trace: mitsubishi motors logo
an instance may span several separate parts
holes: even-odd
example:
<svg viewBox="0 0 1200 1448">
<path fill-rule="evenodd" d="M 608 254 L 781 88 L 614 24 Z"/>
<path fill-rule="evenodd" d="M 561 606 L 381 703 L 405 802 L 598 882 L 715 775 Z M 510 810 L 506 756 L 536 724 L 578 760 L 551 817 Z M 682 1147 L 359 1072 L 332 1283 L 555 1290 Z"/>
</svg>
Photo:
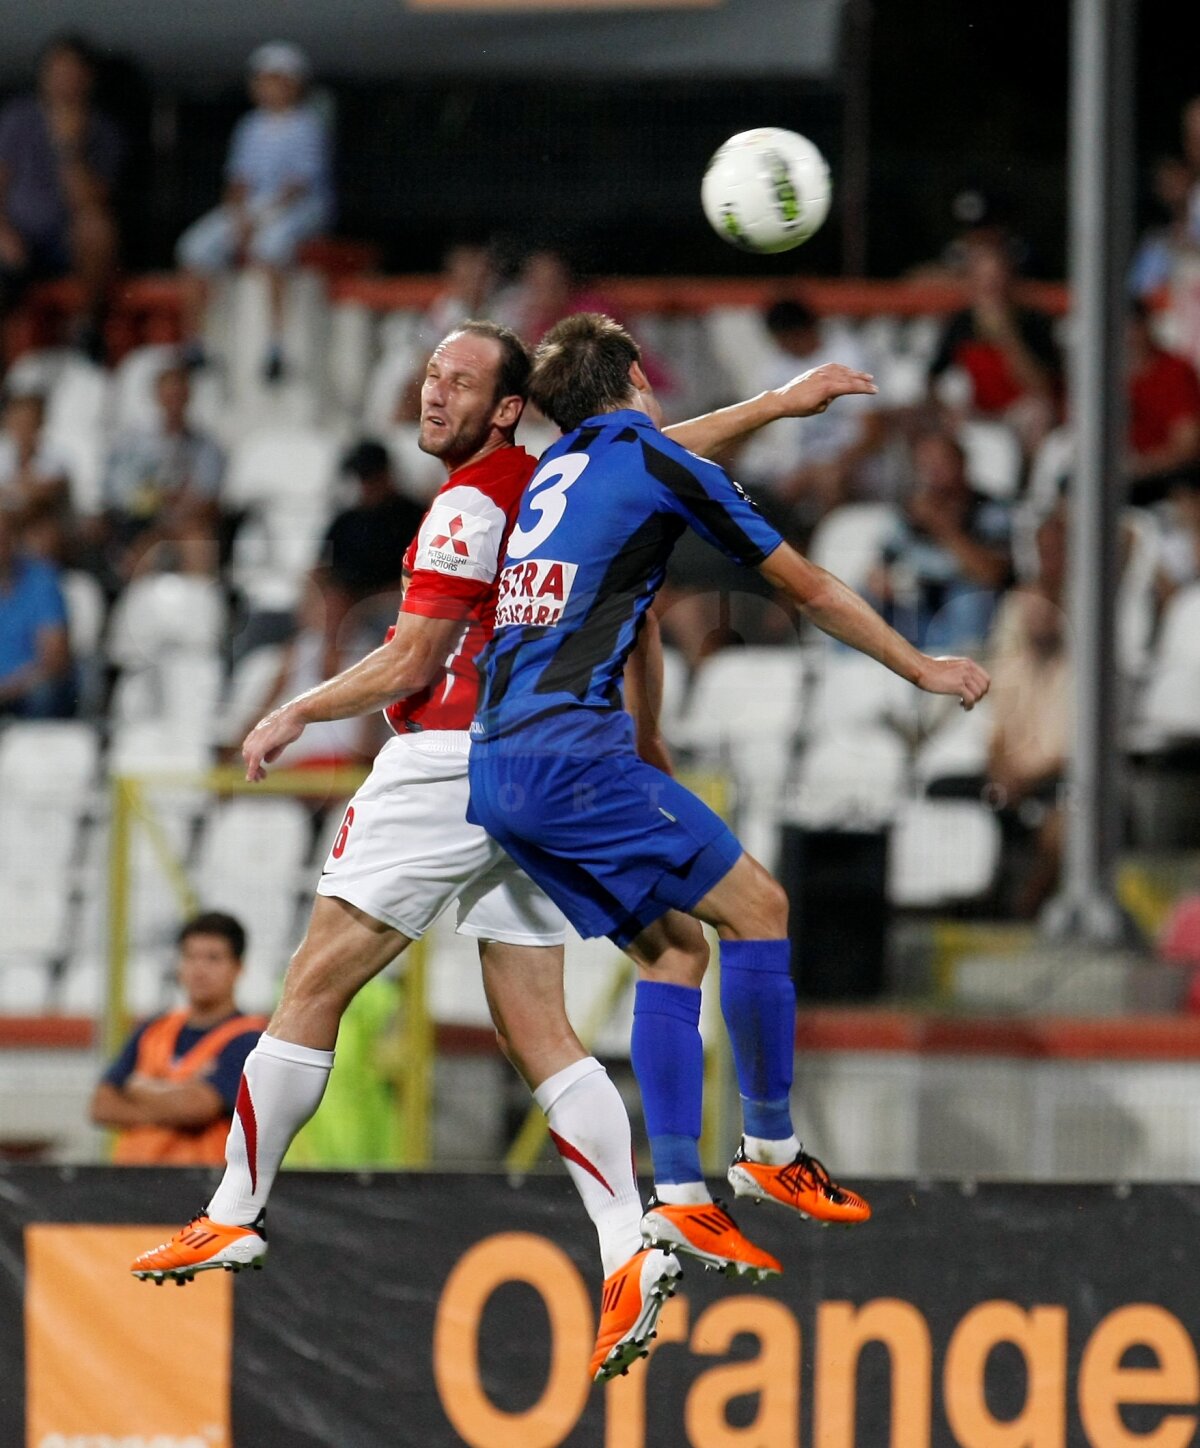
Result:
<svg viewBox="0 0 1200 1448">
<path fill-rule="evenodd" d="M 430 548 L 441 549 L 450 546 L 457 555 L 463 557 L 469 557 L 469 549 L 467 543 L 459 536 L 462 532 L 464 527 L 463 517 L 460 513 L 452 519 L 448 525 L 449 532 L 435 537 L 430 540 Z"/>
</svg>

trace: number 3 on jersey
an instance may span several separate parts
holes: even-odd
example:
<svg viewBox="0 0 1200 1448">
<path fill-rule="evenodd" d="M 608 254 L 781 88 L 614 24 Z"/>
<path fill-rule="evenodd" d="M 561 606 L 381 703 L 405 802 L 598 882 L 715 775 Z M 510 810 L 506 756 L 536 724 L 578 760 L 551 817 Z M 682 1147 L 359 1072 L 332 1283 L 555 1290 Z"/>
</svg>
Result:
<svg viewBox="0 0 1200 1448">
<path fill-rule="evenodd" d="M 587 454 L 569 454 L 553 460 L 537 472 L 528 486 L 526 500 L 529 509 L 542 516 L 528 531 L 519 525 L 513 529 L 508 539 L 507 552 L 513 558 L 524 558 L 548 538 L 561 521 L 566 507 L 566 492 L 578 479 L 590 460 Z"/>
</svg>

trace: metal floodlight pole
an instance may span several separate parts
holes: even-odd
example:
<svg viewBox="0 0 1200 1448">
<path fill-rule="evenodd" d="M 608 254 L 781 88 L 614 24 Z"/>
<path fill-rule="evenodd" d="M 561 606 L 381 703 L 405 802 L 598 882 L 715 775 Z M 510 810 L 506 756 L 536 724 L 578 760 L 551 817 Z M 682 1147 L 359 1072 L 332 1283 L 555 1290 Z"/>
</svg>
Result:
<svg viewBox="0 0 1200 1448">
<path fill-rule="evenodd" d="M 1126 305 L 1125 282 L 1132 222 L 1134 0 L 1073 0 L 1070 102 L 1070 269 L 1074 334 L 1070 380 L 1070 411 L 1077 446 L 1070 499 L 1071 627 L 1076 685 L 1075 716 L 1062 891 L 1046 912 L 1049 932 L 1097 944 L 1116 944 L 1126 936 L 1125 922 L 1113 891 L 1120 818 L 1114 604 L 1119 574 L 1117 541 L 1126 417 L 1122 356 Z"/>
</svg>

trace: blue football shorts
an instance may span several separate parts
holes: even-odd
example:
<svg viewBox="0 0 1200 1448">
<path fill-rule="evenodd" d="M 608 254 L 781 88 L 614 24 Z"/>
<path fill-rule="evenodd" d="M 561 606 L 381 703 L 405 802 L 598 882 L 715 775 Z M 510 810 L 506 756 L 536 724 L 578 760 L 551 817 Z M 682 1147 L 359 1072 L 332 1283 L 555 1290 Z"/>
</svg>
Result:
<svg viewBox="0 0 1200 1448">
<path fill-rule="evenodd" d="M 583 756 L 566 753 L 522 753 L 511 737 L 502 745 L 473 743 L 470 752 L 470 805 L 467 819 L 482 826 L 551 898 L 583 937 L 608 936 L 621 948 L 670 909 L 688 911 L 726 875 L 742 853 L 742 846 L 720 817 L 682 785 L 629 752 Z"/>
</svg>

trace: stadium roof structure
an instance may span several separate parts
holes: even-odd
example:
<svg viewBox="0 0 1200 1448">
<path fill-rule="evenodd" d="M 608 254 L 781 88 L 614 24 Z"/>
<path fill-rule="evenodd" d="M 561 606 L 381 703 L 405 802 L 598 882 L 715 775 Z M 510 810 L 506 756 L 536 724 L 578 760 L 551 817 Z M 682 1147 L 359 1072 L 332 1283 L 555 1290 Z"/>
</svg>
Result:
<svg viewBox="0 0 1200 1448">
<path fill-rule="evenodd" d="M 147 6 L 143 0 L 48 0 L 42 5 L 15 8 L 6 18 L 0 85 L 9 86 L 27 78 L 49 33 L 78 29 L 103 51 L 123 55 L 169 80 L 200 85 L 241 73 L 249 53 L 265 39 L 282 36 L 303 46 L 321 78 L 375 78 L 415 76 L 649 78 L 792 77 L 813 82 L 832 82 L 838 74 L 845 0 L 355 0 L 336 6 L 317 0 L 213 0 L 194 6 Z"/>
</svg>

